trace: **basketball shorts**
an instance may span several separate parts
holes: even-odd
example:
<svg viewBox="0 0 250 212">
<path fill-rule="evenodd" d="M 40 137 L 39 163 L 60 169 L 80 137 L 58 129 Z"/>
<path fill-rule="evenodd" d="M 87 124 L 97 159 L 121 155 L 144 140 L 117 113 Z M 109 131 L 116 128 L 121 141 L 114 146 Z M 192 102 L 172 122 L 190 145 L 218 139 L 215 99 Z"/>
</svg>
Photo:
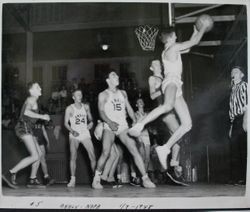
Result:
<svg viewBox="0 0 250 212">
<path fill-rule="evenodd" d="M 115 135 L 118 135 L 129 128 L 127 123 L 120 124 L 118 123 L 119 124 L 118 129 L 117 131 L 112 131 L 108 124 L 106 123 L 104 123 L 104 131 L 105 129 L 111 131 L 115 133 Z"/>
<path fill-rule="evenodd" d="M 77 140 L 82 141 L 86 139 L 91 139 L 91 136 L 89 130 L 85 129 L 80 132 L 77 132 L 80 134 L 77 136 L 73 136 L 70 132 L 69 137 L 70 139 L 74 139 Z"/>
<path fill-rule="evenodd" d="M 27 123 L 28 122 L 22 121 L 18 121 L 15 127 L 15 132 L 17 136 L 17 137 L 21 139 L 24 135 L 32 135 L 33 137 L 33 131 L 32 126 Z"/>
<path fill-rule="evenodd" d="M 45 147 L 47 143 L 45 138 L 42 136 L 43 137 L 39 136 L 35 136 L 39 145 L 44 145 Z"/>
<path fill-rule="evenodd" d="M 166 88 L 170 83 L 174 83 L 177 87 L 176 97 L 178 97 L 182 96 L 182 83 L 183 85 L 182 79 L 181 81 L 178 77 L 172 76 L 168 76 L 170 77 L 165 78 L 162 83 L 162 90 L 163 94 Z"/>
</svg>

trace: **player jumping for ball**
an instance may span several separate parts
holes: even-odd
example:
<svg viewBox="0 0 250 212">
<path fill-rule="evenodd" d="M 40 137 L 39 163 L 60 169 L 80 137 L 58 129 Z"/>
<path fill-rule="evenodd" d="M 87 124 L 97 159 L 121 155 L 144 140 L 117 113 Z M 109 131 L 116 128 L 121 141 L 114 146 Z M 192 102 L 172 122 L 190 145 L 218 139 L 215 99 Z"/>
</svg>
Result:
<svg viewBox="0 0 250 212">
<path fill-rule="evenodd" d="M 160 38 L 164 45 L 164 49 L 162 53 L 162 59 L 164 70 L 164 79 L 162 83 L 162 91 L 164 94 L 164 103 L 153 110 L 143 119 L 135 125 L 129 131 L 130 136 L 138 137 L 143 129 L 145 125 L 151 122 L 163 114 L 165 114 L 174 109 L 180 120 L 180 125 L 178 129 L 174 132 L 166 143 L 162 146 L 157 146 L 156 151 L 160 162 L 163 168 L 167 170 L 167 157 L 170 152 L 171 147 L 185 134 L 190 130 L 192 126 L 192 122 L 188 108 L 182 94 L 182 85 L 183 83 L 181 79 L 182 71 L 182 63 L 181 54 L 188 52 L 190 48 L 198 44 L 200 41 L 208 26 L 209 25 L 203 24 L 199 31 L 198 31 L 194 25 L 194 30 L 190 40 L 180 43 L 176 42 L 177 37 L 173 27 L 170 27 L 168 30 L 162 31 Z"/>
</svg>

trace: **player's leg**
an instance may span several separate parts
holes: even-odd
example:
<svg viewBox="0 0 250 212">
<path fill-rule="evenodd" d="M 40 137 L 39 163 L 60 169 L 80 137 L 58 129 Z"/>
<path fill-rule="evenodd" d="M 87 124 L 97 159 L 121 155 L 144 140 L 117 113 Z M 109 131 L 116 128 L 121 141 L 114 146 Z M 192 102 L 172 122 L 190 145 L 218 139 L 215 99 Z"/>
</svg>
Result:
<svg viewBox="0 0 250 212">
<path fill-rule="evenodd" d="M 121 146 L 122 145 L 116 144 L 116 150 L 119 157 L 118 159 L 117 168 L 116 166 L 117 178 L 118 186 L 122 185 L 122 171 L 123 155 L 123 150 Z M 111 172 L 110 174 L 112 174 Z"/>
<path fill-rule="evenodd" d="M 121 156 L 122 158 L 121 153 L 118 148 L 118 144 L 113 143 L 115 144 L 113 145 L 114 151 L 116 155 L 116 158 L 113 164 L 112 165 L 112 166 L 109 173 L 108 180 L 110 182 L 115 182 L 115 185 L 114 183 L 113 188 L 118 188 L 122 187 L 121 172 L 120 158 Z M 115 172 L 117 172 L 117 180 L 115 180 Z"/>
<path fill-rule="evenodd" d="M 179 169 L 180 153 L 180 147 L 178 143 L 182 142 L 181 141 L 181 139 L 178 141 L 179 142 L 174 144 L 171 150 L 172 153 L 172 157 L 170 163 L 170 167 L 174 167 L 176 172 L 178 172 L 181 176 L 181 173 L 179 173 L 180 167 Z M 163 122 L 165 123 L 169 130 L 171 135 L 179 128 L 179 123 L 174 113 L 170 113 L 163 117 Z"/>
<path fill-rule="evenodd" d="M 150 158 L 150 143 L 148 144 L 149 143 L 144 143 L 145 153 L 145 159 L 144 164 L 145 162 L 145 167 L 146 171 L 148 171 Z M 149 141 L 149 138 L 148 139 Z"/>
<path fill-rule="evenodd" d="M 25 145 L 30 155 L 30 156 L 27 157 L 23 159 L 19 162 L 11 169 L 6 173 L 7 174 L 2 175 L 2 179 L 12 188 L 17 188 L 16 184 L 16 176 L 17 172 L 35 162 L 40 160 L 39 155 L 36 148 L 33 138 L 33 136 L 29 134 L 28 134 L 21 136 L 21 139 Z"/>
<path fill-rule="evenodd" d="M 37 176 L 37 172 L 40 165 L 40 161 L 42 154 L 42 153 L 39 146 L 37 139 L 34 137 L 33 138 L 35 145 L 36 150 L 39 156 L 39 160 L 33 163 L 31 167 L 31 170 L 30 179 L 27 185 L 27 187 L 34 188 L 39 188 L 46 187 L 44 186 L 38 181 Z"/>
<path fill-rule="evenodd" d="M 166 87 L 165 91 L 164 92 L 164 104 L 160 105 L 156 108 L 151 111 L 148 115 L 139 122 L 132 127 L 129 131 L 129 135 L 137 137 L 140 136 L 141 132 L 146 124 L 147 124 L 153 121 L 163 114 L 164 114 L 170 111 L 174 108 L 176 95 L 177 89 L 177 85 L 174 83 L 169 83 Z"/>
<path fill-rule="evenodd" d="M 102 173 L 101 178 L 103 181 L 107 181 L 107 179 L 111 170 L 113 164 L 118 156 L 116 152 L 115 153 L 114 145 L 116 144 L 113 144 L 111 148 L 110 154 L 108 159 L 107 160 Z"/>
<path fill-rule="evenodd" d="M 114 154 L 114 156 L 115 156 L 111 167 L 110 168 L 108 175 L 108 178 L 110 182 L 114 182 L 115 181 L 115 177 L 114 177 L 118 164 L 120 156 L 120 154 L 116 144 L 114 143 L 112 146 Z"/>
<path fill-rule="evenodd" d="M 103 188 L 101 184 L 100 185 L 101 175 L 103 170 L 106 162 L 110 154 L 112 144 L 114 143 L 115 135 L 112 131 L 105 129 L 104 130 L 103 135 L 103 139 L 102 144 L 103 144 L 102 148 L 102 152 L 100 157 L 98 160 L 96 169 L 94 178 L 92 183 L 92 187 L 95 189 L 101 189 Z"/>
<path fill-rule="evenodd" d="M 133 158 L 129 158 L 129 162 L 130 174 L 130 185 L 137 186 L 141 186 L 141 182 L 139 177 L 137 177 L 136 169 L 134 160 Z M 140 154 L 141 155 L 139 148 L 138 151 Z M 143 161 L 143 158 L 142 159 Z M 144 161 L 143 162 L 144 164 Z"/>
<path fill-rule="evenodd" d="M 85 148 L 88 154 L 90 161 L 92 172 L 94 173 L 96 166 L 96 157 L 94 148 L 91 138 L 86 138 L 88 139 L 85 139 L 82 141 L 81 142 Z"/>
<path fill-rule="evenodd" d="M 40 160 L 42 171 L 44 175 L 44 178 L 48 176 L 48 170 L 46 161 L 45 157 L 46 153 L 45 146 L 43 145 L 39 145 L 40 150 L 42 154 Z"/>
<path fill-rule="evenodd" d="M 54 179 L 51 179 L 48 173 L 48 169 L 46 159 L 46 150 L 44 145 L 39 145 L 39 147 L 41 151 L 42 155 L 41 156 L 40 163 L 41 161 L 41 166 L 44 176 L 44 184 L 46 185 L 50 185 L 54 183 Z"/>
<path fill-rule="evenodd" d="M 70 150 L 70 172 L 71 176 L 70 181 L 67 185 L 67 187 L 75 187 L 76 180 L 75 176 L 76 168 L 77 152 L 79 145 L 79 141 L 77 139 L 69 138 Z"/>
<path fill-rule="evenodd" d="M 166 163 L 167 157 L 170 152 L 170 150 L 175 143 L 185 134 L 190 130 L 192 126 L 192 122 L 190 114 L 186 103 L 183 97 L 184 96 L 181 96 L 177 98 L 176 99 L 174 108 L 180 120 L 180 125 L 178 129 L 173 133 L 167 142 L 167 143 L 162 146 L 158 146 L 156 149 L 157 154 L 159 158 L 159 160 L 162 166 L 166 169 Z"/>
<path fill-rule="evenodd" d="M 143 186 L 147 188 L 154 188 L 155 186 L 151 181 L 148 176 L 146 172 L 144 164 L 142 159 L 136 146 L 136 144 L 134 140 L 130 137 L 128 136 L 127 131 L 128 130 L 126 130 L 119 134 L 119 137 L 121 141 L 126 147 L 132 156 L 136 165 L 142 176 Z"/>
</svg>

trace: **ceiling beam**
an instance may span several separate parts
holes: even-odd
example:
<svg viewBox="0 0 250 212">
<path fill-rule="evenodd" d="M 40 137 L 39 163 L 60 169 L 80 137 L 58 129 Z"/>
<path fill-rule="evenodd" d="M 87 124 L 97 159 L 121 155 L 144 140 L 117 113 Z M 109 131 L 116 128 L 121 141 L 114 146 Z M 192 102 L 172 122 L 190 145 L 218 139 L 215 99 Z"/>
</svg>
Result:
<svg viewBox="0 0 250 212">
<path fill-rule="evenodd" d="M 201 7 L 206 7 L 211 4 L 200 4 L 186 3 L 176 3 L 175 6 L 175 8 L 186 8 Z"/>
<path fill-rule="evenodd" d="M 31 26 L 32 33 L 33 32 L 45 32 L 75 30 L 84 30 L 91 29 L 106 28 L 127 27 L 136 27 L 138 26 L 147 24 L 148 25 L 159 25 L 161 19 L 155 18 L 152 19 L 135 20 L 113 21 L 104 21 L 96 22 L 76 23 L 56 24 L 37 25 Z M 10 28 L 7 27 L 3 29 L 3 33 L 5 34 L 21 32 L 23 31 L 19 28 L 13 28 L 15 27 Z"/>
<path fill-rule="evenodd" d="M 180 20 L 180 19 L 195 15 L 196 15 L 209 10 L 223 6 L 224 5 L 214 5 L 201 9 L 197 10 L 186 14 L 175 18 L 175 21 Z"/>
<path fill-rule="evenodd" d="M 220 16 L 211 16 L 214 22 L 220 22 L 235 21 L 236 19 L 235 15 L 222 15 Z M 197 19 L 199 17 L 188 17 L 178 20 L 175 21 L 176 24 L 189 23 L 194 23 Z"/>
<path fill-rule="evenodd" d="M 213 41 L 202 41 L 197 45 L 200 46 L 213 46 L 228 45 L 226 46 L 231 45 L 238 45 L 242 43 L 242 40 L 231 40 L 223 41 L 223 42 L 219 40 L 215 40 Z"/>
<path fill-rule="evenodd" d="M 14 6 L 10 5 L 6 5 L 6 7 L 10 12 L 22 28 L 26 31 L 30 31 L 30 29 L 27 23 L 21 15 L 19 10 Z"/>
<path fill-rule="evenodd" d="M 197 45 L 200 46 L 220 46 L 222 42 L 220 40 L 216 40 L 214 41 L 202 41 Z"/>
<path fill-rule="evenodd" d="M 210 58 L 214 58 L 214 55 L 213 54 L 209 54 L 198 52 L 192 52 L 191 50 L 190 54 L 201 56 Z"/>
</svg>

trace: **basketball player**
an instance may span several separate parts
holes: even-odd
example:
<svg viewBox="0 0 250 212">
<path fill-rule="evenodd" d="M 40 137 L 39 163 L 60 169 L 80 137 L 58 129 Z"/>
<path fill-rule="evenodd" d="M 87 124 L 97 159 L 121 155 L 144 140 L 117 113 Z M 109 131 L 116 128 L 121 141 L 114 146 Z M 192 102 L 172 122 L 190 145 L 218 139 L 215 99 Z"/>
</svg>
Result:
<svg viewBox="0 0 250 212">
<path fill-rule="evenodd" d="M 40 162 L 40 158 L 42 154 L 37 141 L 34 136 L 33 129 L 34 131 L 34 126 L 37 120 L 40 119 L 44 120 L 49 121 L 50 119 L 49 115 L 45 114 L 38 114 L 38 106 L 37 101 L 41 94 L 41 88 L 38 83 L 34 82 L 30 82 L 32 83 L 28 83 L 28 88 L 29 96 L 24 103 L 22 107 L 18 121 L 15 127 L 15 132 L 18 137 L 24 144 L 29 152 L 29 156 L 28 156 L 23 159 L 5 174 L 1 178 L 6 182 L 8 186 L 15 189 L 18 188 L 16 180 L 16 174 L 21 170 L 30 165 L 32 165 L 30 177 L 27 187 L 34 188 L 39 188 L 44 187 L 40 183 L 36 177 Z"/>
<path fill-rule="evenodd" d="M 154 74 L 149 77 L 148 84 L 149 82 L 150 96 L 152 100 L 154 100 L 156 106 L 163 104 L 163 94 L 161 90 L 161 87 L 163 79 L 161 72 L 162 70 L 161 66 L 161 62 L 158 60 L 153 60 L 151 63 L 150 69 L 153 73 Z M 168 177 L 176 183 L 182 181 L 182 168 L 179 164 L 180 158 L 180 147 L 178 143 L 175 143 L 172 148 L 171 150 L 172 156 L 170 163 L 170 168 L 168 168 L 167 173 Z M 162 120 L 166 125 L 170 132 L 170 134 L 172 134 L 179 128 L 179 124 L 173 111 L 170 112 L 163 116 Z M 181 138 L 180 140 L 177 142 L 181 142 Z"/>
<path fill-rule="evenodd" d="M 114 71 L 110 71 L 105 79 L 109 87 L 98 95 L 98 107 L 100 116 L 104 122 L 103 143 L 103 148 L 102 153 L 98 161 L 96 170 L 92 185 L 93 189 L 102 189 L 103 187 L 100 182 L 100 177 L 104 167 L 107 159 L 109 156 L 111 147 L 117 135 L 121 142 L 125 145 L 132 156 L 136 165 L 140 172 L 142 176 L 142 183 L 145 188 L 154 188 L 155 186 L 151 181 L 146 173 L 142 158 L 139 153 L 134 140 L 128 136 L 127 132 L 128 128 L 128 124 L 126 120 L 126 111 L 131 119 L 135 122 L 135 116 L 132 108 L 128 100 L 126 92 L 117 88 L 119 84 L 119 77 Z"/>
<path fill-rule="evenodd" d="M 172 147 L 180 138 L 190 130 L 192 126 L 192 122 L 188 108 L 182 94 L 182 85 L 183 83 L 181 79 L 182 71 L 182 63 L 181 54 L 186 52 L 193 46 L 197 45 L 201 39 L 207 28 L 207 24 L 203 24 L 199 32 L 194 25 L 194 31 L 191 37 L 188 41 L 180 43 L 176 42 L 177 37 L 173 27 L 172 27 L 165 31 L 162 31 L 160 38 L 164 45 L 164 49 L 162 53 L 162 59 L 164 70 L 164 79 L 162 83 L 162 90 L 164 94 L 164 103 L 153 110 L 141 121 L 129 130 L 129 134 L 132 136 L 138 137 L 143 129 L 145 125 L 154 120 L 160 116 L 169 112 L 174 109 L 180 121 L 180 125 L 176 131 L 172 134 L 167 143 L 162 146 L 156 147 L 156 151 L 160 162 L 164 169 L 167 169 L 167 165 L 166 163 L 168 154 L 169 154 Z"/>
<path fill-rule="evenodd" d="M 64 120 L 64 125 L 69 131 L 70 153 L 70 169 L 71 177 L 70 181 L 67 185 L 67 187 L 75 187 L 76 180 L 75 178 L 76 166 L 77 152 L 80 142 L 84 146 L 88 154 L 90 160 L 91 166 L 92 171 L 94 172 L 96 164 L 96 159 L 94 149 L 89 130 L 93 127 L 92 117 L 89 105 L 82 103 L 82 94 L 81 90 L 76 90 L 72 92 L 72 96 L 74 103 L 70 105 L 66 108 Z"/>
</svg>

